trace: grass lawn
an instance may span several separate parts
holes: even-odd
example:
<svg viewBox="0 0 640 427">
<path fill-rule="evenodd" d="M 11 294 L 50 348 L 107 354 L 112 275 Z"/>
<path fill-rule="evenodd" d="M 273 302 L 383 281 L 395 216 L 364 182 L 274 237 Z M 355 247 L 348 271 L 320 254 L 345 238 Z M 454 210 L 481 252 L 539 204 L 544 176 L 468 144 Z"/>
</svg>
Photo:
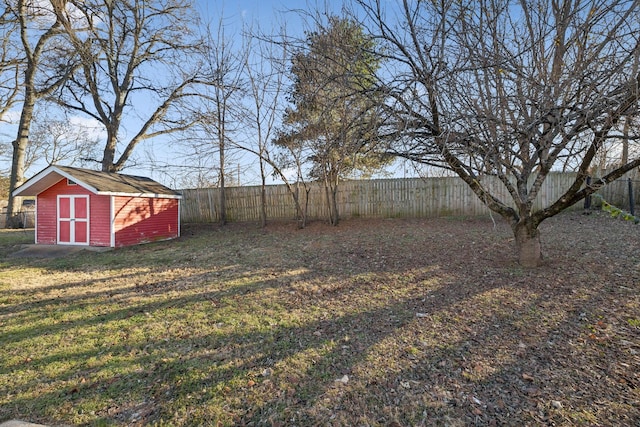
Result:
<svg viewBox="0 0 640 427">
<path fill-rule="evenodd" d="M 19 419 L 54 425 L 236 425 L 275 426 L 556 425 L 640 425 L 640 227 L 596 212 L 585 216 L 574 212 L 550 219 L 541 226 L 546 263 L 536 270 L 521 269 L 515 261 L 514 242 L 508 226 L 485 218 L 343 221 L 337 228 L 314 222 L 302 231 L 293 224 L 270 224 L 264 231 L 251 224 L 186 226 L 180 239 L 99 253 L 86 251 L 53 259 L 9 257 L 23 243 L 33 242 L 33 231 L 0 231 L 0 420 Z"/>
</svg>

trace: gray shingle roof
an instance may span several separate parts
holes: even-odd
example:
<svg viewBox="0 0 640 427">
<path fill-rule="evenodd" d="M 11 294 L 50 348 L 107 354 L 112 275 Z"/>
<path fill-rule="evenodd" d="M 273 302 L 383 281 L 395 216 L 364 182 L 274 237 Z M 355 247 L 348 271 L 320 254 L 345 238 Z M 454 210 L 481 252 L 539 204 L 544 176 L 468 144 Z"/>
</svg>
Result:
<svg viewBox="0 0 640 427">
<path fill-rule="evenodd" d="M 84 169 L 62 166 L 55 166 L 59 169 L 76 178 L 77 181 L 81 181 L 93 187 L 100 192 L 131 193 L 164 194 L 177 195 L 178 193 L 167 187 L 149 178 L 144 177 Z"/>
<path fill-rule="evenodd" d="M 14 195 L 27 196 L 35 196 L 63 178 L 71 179 L 80 185 L 97 194 L 112 194 L 151 195 L 179 197 L 179 193 L 149 178 L 145 177 L 98 171 L 73 167 L 52 165 L 37 174 L 14 191 Z"/>
</svg>

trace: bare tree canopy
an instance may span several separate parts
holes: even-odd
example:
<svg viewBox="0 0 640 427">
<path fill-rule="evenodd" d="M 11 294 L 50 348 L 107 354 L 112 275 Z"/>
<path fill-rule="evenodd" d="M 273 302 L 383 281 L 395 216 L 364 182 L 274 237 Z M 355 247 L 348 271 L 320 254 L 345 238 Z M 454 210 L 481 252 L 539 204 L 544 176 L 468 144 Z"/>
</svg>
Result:
<svg viewBox="0 0 640 427">
<path fill-rule="evenodd" d="M 252 134 L 247 135 L 247 144 L 243 144 L 241 148 L 257 156 L 258 162 L 261 189 L 260 198 L 260 218 L 261 226 L 265 227 L 267 222 L 266 191 L 267 166 L 271 166 L 273 173 L 279 176 L 285 183 L 293 196 L 301 222 L 301 227 L 306 224 L 295 192 L 291 192 L 292 186 L 287 177 L 278 167 L 271 155 L 269 144 L 274 136 L 278 119 L 282 112 L 279 108 L 280 104 L 280 98 L 284 85 L 284 66 L 287 54 L 286 43 L 277 43 L 262 36 L 259 29 L 251 30 L 245 37 L 244 47 L 246 52 L 244 68 L 248 89 L 246 106 L 242 111 L 244 121 Z M 281 31 L 286 35 L 286 27 L 282 27 Z"/>
<path fill-rule="evenodd" d="M 202 95 L 204 106 L 199 109 L 199 125 L 205 136 L 207 145 L 217 151 L 219 174 L 218 185 L 220 189 L 220 223 L 224 225 L 227 221 L 226 214 L 226 200 L 227 170 L 229 149 L 235 146 L 237 142 L 234 138 L 240 125 L 241 113 L 241 100 L 245 93 L 245 85 L 243 73 L 246 61 L 246 50 L 238 49 L 234 42 L 234 36 L 225 33 L 226 29 L 221 19 L 217 26 L 208 26 L 206 38 L 207 43 L 204 52 L 204 68 L 209 79 L 210 84 Z"/>
<path fill-rule="evenodd" d="M 74 75 L 65 86 L 57 101 L 65 107 L 88 115 L 104 125 L 107 133 L 101 164 L 104 171 L 118 171 L 125 167 L 136 146 L 143 140 L 184 130 L 193 125 L 194 118 L 186 114 L 182 103 L 197 97 L 199 91 L 195 88 L 201 83 L 198 57 L 201 43 L 193 30 L 197 21 L 189 0 L 79 0 L 60 5 L 55 11 L 81 60 L 81 72 Z"/>
<path fill-rule="evenodd" d="M 384 66 L 378 74 L 380 91 L 386 96 L 386 120 L 382 132 L 390 141 L 390 152 L 427 165 L 449 169 L 461 177 L 487 206 L 510 222 L 515 235 L 520 262 L 529 266 L 538 265 L 542 258 L 538 226 L 545 219 L 557 214 L 640 164 L 637 149 L 621 163 L 609 164 L 613 168 L 586 188 L 585 181 L 599 153 L 605 150 L 619 150 L 623 141 L 637 147 L 639 128 L 623 130 L 624 121 L 637 117 L 639 75 L 637 65 L 640 52 L 640 13 L 638 1 L 616 0 L 558 0 L 404 1 L 393 4 L 379 0 L 357 0 L 364 13 L 362 22 L 380 43 Z M 533 211 L 533 203 L 550 171 L 564 168 L 578 172 L 575 182 L 560 198 L 541 210 Z M 511 200 L 501 200 L 482 184 L 482 176 L 496 175 L 508 191 Z"/>
<path fill-rule="evenodd" d="M 33 167 L 43 163 L 49 165 L 63 163 L 70 166 L 74 165 L 84 167 L 89 166 L 91 161 L 95 159 L 100 142 L 96 130 L 80 123 L 76 120 L 63 114 L 57 114 L 51 106 L 36 108 L 30 132 L 30 137 L 25 156 L 25 170 L 33 172 Z"/>
</svg>

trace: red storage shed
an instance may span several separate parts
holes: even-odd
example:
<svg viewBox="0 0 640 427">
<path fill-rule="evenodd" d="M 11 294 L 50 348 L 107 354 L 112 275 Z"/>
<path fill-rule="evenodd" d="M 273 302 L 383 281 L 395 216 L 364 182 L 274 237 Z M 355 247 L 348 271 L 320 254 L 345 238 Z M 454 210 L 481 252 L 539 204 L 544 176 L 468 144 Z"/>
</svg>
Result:
<svg viewBox="0 0 640 427">
<path fill-rule="evenodd" d="M 180 194 L 148 178 L 135 176 L 62 166 L 52 165 L 40 172 L 14 191 L 14 196 L 36 196 L 35 244 L 56 244 L 118 247 L 174 238 L 180 236 Z"/>
</svg>

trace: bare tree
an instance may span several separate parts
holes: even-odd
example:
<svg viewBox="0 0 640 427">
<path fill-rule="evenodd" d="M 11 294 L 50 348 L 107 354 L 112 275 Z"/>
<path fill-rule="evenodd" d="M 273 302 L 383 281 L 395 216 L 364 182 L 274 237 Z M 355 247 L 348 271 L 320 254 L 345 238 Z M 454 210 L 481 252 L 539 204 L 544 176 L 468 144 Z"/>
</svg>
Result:
<svg viewBox="0 0 640 427">
<path fill-rule="evenodd" d="M 282 181 L 285 185 L 295 205 L 298 229 L 306 227 L 308 198 L 311 187 L 305 179 L 305 160 L 310 154 L 304 147 L 290 145 L 284 146 L 273 143 L 280 137 L 280 120 L 286 110 L 285 93 L 285 84 L 290 62 L 292 41 L 287 34 L 286 25 L 281 25 L 278 33 L 267 35 L 260 33 L 260 29 L 248 31 L 245 42 L 246 62 L 244 70 L 248 89 L 241 116 L 246 124 L 244 140 L 237 145 L 240 150 L 254 155 L 258 159 L 261 185 L 261 203 L 260 220 L 262 228 L 266 226 L 267 218 L 266 182 L 269 175 Z"/>
<path fill-rule="evenodd" d="M 53 12 L 54 7 L 60 7 L 66 0 L 53 0 L 49 2 L 33 0 L 19 0 L 15 1 L 3 1 L 5 10 L 3 17 L 17 20 L 19 27 L 21 56 L 24 57 L 24 67 L 18 87 L 21 87 L 22 109 L 16 138 L 12 143 L 12 155 L 7 214 L 7 226 L 13 226 L 12 219 L 19 208 L 11 192 L 24 181 L 25 154 L 29 141 L 29 133 L 36 102 L 52 93 L 68 78 L 75 68 L 75 57 L 69 52 L 67 43 L 62 33 L 61 23 Z"/>
<path fill-rule="evenodd" d="M 636 156 L 585 187 L 585 181 L 596 156 L 608 143 L 623 140 L 637 144 L 638 129 L 626 136 L 622 131 L 622 118 L 636 116 L 640 76 L 634 66 L 640 53 L 639 2 L 622 0 L 564 1 L 521 0 L 441 1 L 433 2 L 405 0 L 394 5 L 378 0 L 357 0 L 364 14 L 363 23 L 378 38 L 385 67 L 379 75 L 379 89 L 386 97 L 386 123 L 382 130 L 391 142 L 390 151 L 399 156 L 428 165 L 449 169 L 461 177 L 487 206 L 510 222 L 515 237 L 520 264 L 537 267 L 542 259 L 539 226 L 542 221 L 557 214 L 640 164 L 640 157 Z M 560 198 L 535 211 L 534 202 L 548 174 L 563 164 L 575 165 L 576 179 Z M 508 200 L 503 200 L 482 182 L 483 176 L 497 176 L 508 192 Z"/>
<path fill-rule="evenodd" d="M 199 109 L 202 113 L 199 122 L 199 126 L 212 149 L 217 150 L 218 158 L 220 198 L 219 203 L 220 214 L 219 219 L 221 224 L 225 224 L 227 220 L 226 213 L 226 170 L 228 150 L 238 144 L 234 136 L 239 131 L 241 104 L 244 91 L 242 80 L 244 67 L 246 63 L 246 52 L 236 46 L 233 41 L 235 37 L 226 35 L 224 22 L 221 18 L 216 27 L 209 26 L 206 37 L 204 68 L 208 85 L 202 96 L 203 107 Z"/>
<path fill-rule="evenodd" d="M 255 138 L 255 144 L 250 144 L 250 149 L 256 153 L 258 158 L 261 187 L 261 201 L 260 218 L 261 226 L 265 227 L 267 222 L 266 199 L 266 191 L 267 167 L 270 156 L 268 144 L 273 135 L 278 114 L 278 99 L 282 90 L 282 74 L 277 72 L 277 68 L 272 67 L 275 63 L 273 51 L 274 44 L 257 37 L 247 36 L 246 47 L 248 52 L 246 56 L 245 71 L 249 85 L 249 99 L 245 117 L 251 132 L 255 131 L 255 137 L 249 136 L 249 141 Z"/>
<path fill-rule="evenodd" d="M 67 7 L 57 7 L 56 12 L 58 18 L 81 60 L 81 71 L 68 81 L 57 100 L 63 106 L 91 117 L 103 124 L 107 135 L 101 160 L 102 170 L 116 172 L 125 167 L 137 145 L 145 140 L 186 130 L 196 122 L 195 118 L 185 113 L 184 105 L 200 95 L 200 41 L 195 35 L 197 20 L 189 0 L 70 0 Z"/>
<path fill-rule="evenodd" d="M 25 154 L 25 172 L 38 165 L 44 163 L 48 165 L 63 163 L 69 165 L 86 166 L 91 163 L 96 156 L 96 152 L 100 144 L 99 137 L 95 129 L 91 129 L 64 115 L 58 116 L 51 109 L 43 108 L 38 108 L 35 114 L 35 118 L 32 124 L 30 135 L 30 141 Z"/>
<path fill-rule="evenodd" d="M 21 54 L 19 32 L 19 22 L 17 17 L 10 10 L 5 8 L 4 12 L 0 13 L 0 31 L 4 36 L 0 42 L 0 123 L 5 122 L 10 122 L 9 113 L 19 100 L 18 96 L 22 87 L 20 77 L 21 67 L 24 63 L 24 59 Z M 14 137 L 6 134 L 0 134 L 0 157 L 12 156 L 12 145 L 9 141 Z M 3 190 L 1 198 L 6 198 L 5 194 L 8 190 L 8 178 L 2 177 Z M 6 180 L 6 188 L 3 187 Z"/>
<path fill-rule="evenodd" d="M 245 39 L 246 62 L 244 69 L 248 90 L 246 103 L 242 115 L 246 123 L 246 142 L 238 147 L 255 155 L 258 160 L 261 188 L 261 199 L 260 220 L 262 228 L 266 226 L 267 218 L 266 182 L 269 175 L 268 167 L 277 176 L 283 180 L 294 197 L 299 218 L 304 218 L 293 186 L 284 172 L 280 169 L 271 149 L 271 143 L 276 135 L 276 130 L 283 112 L 283 102 L 284 82 L 288 52 L 286 38 L 286 27 L 282 25 L 279 36 L 266 36 L 260 33 L 259 29 L 247 31 Z"/>
</svg>

